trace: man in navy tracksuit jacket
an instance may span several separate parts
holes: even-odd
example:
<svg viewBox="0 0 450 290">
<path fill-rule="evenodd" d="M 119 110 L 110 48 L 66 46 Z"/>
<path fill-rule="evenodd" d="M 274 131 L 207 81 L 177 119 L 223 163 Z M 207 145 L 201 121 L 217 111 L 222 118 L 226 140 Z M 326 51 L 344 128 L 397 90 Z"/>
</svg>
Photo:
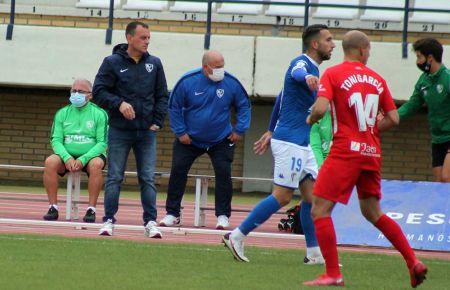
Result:
<svg viewBox="0 0 450 290">
<path fill-rule="evenodd" d="M 161 234 L 157 228 L 156 189 L 154 183 L 154 176 L 156 157 L 156 133 L 162 127 L 167 109 L 168 96 L 166 78 L 160 59 L 147 53 L 150 36 L 150 31 L 146 24 L 137 21 L 129 23 L 126 29 L 126 36 L 128 44 L 120 44 L 114 47 L 112 55 L 105 58 L 96 76 L 93 91 L 94 101 L 109 112 L 108 159 L 108 173 L 105 188 L 105 215 L 103 219 L 104 225 L 100 231 L 100 235 L 112 235 L 119 201 L 120 190 L 129 153 L 132 147 L 135 155 L 138 176 L 141 192 L 141 199 L 144 211 L 143 216 L 146 236 L 153 238 L 160 238 Z"/>
<path fill-rule="evenodd" d="M 235 142 L 241 140 L 245 132 L 249 128 L 251 115 L 251 105 L 245 90 L 239 81 L 232 75 L 224 71 L 224 59 L 219 51 L 209 51 L 204 54 L 201 68 L 189 72 L 180 79 L 172 91 L 169 103 L 169 113 L 170 125 L 176 136 L 173 146 L 173 157 L 166 204 L 167 215 L 160 222 L 160 226 L 171 226 L 179 224 L 180 207 L 186 184 L 188 172 L 196 158 L 205 153 L 209 155 L 214 169 L 216 178 L 215 197 L 215 212 L 218 219 L 217 227 L 222 229 L 228 227 L 231 213 L 232 186 L 231 177 L 231 165 L 234 156 Z M 231 123 L 231 114 L 230 110 L 233 106 L 236 112 L 236 123 L 234 127 Z"/>
</svg>

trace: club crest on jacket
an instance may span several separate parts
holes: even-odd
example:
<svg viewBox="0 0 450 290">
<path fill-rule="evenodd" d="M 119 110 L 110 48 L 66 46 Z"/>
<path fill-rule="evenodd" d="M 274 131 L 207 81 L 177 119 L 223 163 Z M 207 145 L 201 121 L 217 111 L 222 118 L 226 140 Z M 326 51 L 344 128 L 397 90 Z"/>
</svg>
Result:
<svg viewBox="0 0 450 290">
<path fill-rule="evenodd" d="M 216 95 L 220 98 L 224 95 L 224 89 L 217 89 L 216 91 Z"/>
</svg>

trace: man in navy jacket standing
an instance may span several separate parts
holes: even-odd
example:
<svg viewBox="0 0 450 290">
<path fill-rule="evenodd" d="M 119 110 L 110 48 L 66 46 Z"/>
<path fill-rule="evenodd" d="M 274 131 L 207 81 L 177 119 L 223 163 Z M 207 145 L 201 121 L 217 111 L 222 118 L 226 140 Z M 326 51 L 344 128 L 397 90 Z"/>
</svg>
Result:
<svg viewBox="0 0 450 290">
<path fill-rule="evenodd" d="M 172 91 L 169 103 L 169 116 L 171 128 L 176 136 L 173 146 L 173 157 L 166 204 L 167 215 L 160 222 L 160 226 L 172 226 L 180 224 L 180 211 L 181 201 L 184 194 L 188 172 L 196 158 L 205 153 L 210 157 L 215 173 L 216 180 L 215 195 L 215 213 L 218 218 L 216 228 L 223 229 L 229 226 L 229 218 L 231 214 L 232 185 L 231 176 L 231 166 L 234 156 L 235 142 L 242 140 L 244 133 L 250 127 L 251 111 L 251 105 L 246 92 L 241 83 L 233 76 L 224 70 L 224 58 L 220 52 L 213 50 L 206 52 L 203 56 L 201 68 L 186 73 L 178 82 Z M 236 125 L 231 125 L 231 107 L 236 110 Z"/>
<path fill-rule="evenodd" d="M 154 182 L 154 176 L 156 157 L 156 133 L 162 127 L 167 109 L 168 95 L 165 74 L 160 59 L 147 52 L 150 39 L 149 27 L 144 23 L 136 21 L 128 24 L 125 33 L 128 44 L 120 44 L 114 47 L 113 54 L 105 58 L 96 76 L 93 91 L 94 101 L 109 112 L 108 159 L 108 171 L 105 189 L 105 215 L 103 219 L 104 224 L 100 231 L 100 235 L 112 235 L 119 201 L 120 190 L 129 153 L 132 148 L 135 156 L 143 208 L 144 234 L 151 238 L 161 238 L 161 234 L 157 228 L 156 189 Z"/>
</svg>

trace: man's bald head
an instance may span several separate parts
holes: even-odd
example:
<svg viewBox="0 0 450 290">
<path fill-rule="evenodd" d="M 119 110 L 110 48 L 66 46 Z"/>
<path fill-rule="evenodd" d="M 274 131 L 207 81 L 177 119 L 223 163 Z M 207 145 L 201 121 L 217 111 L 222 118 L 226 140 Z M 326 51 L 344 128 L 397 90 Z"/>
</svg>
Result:
<svg viewBox="0 0 450 290">
<path fill-rule="evenodd" d="M 215 50 L 211 50 L 206 52 L 205 52 L 202 59 L 202 66 L 209 65 L 211 66 L 211 64 L 220 62 L 224 62 L 224 60 L 223 56 L 219 51 Z"/>
<path fill-rule="evenodd" d="M 348 31 L 344 36 L 342 43 L 343 49 L 345 54 L 344 59 L 347 61 L 357 61 L 366 64 L 370 55 L 370 43 L 369 39 L 366 34 L 360 31 L 356 30 Z"/>
<path fill-rule="evenodd" d="M 360 31 L 356 30 L 352 30 L 352 31 L 347 32 L 344 36 L 342 43 L 344 53 L 351 53 L 352 51 L 356 51 L 362 48 L 363 49 L 367 48 L 370 44 L 369 38 L 368 38 L 366 34 Z"/>
</svg>

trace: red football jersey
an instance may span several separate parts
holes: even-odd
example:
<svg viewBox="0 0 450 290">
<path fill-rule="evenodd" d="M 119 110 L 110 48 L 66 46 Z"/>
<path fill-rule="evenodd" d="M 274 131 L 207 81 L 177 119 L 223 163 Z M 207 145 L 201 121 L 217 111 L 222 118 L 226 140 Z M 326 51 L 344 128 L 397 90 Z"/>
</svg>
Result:
<svg viewBox="0 0 450 290">
<path fill-rule="evenodd" d="M 377 126 L 377 116 L 379 111 L 386 112 L 396 109 L 393 99 L 385 81 L 381 76 L 360 62 L 344 62 L 327 69 L 321 78 L 318 96 L 325 97 L 330 100 L 333 126 L 333 143 L 330 154 L 336 157 L 357 159 L 360 167 L 369 170 L 378 170 L 381 165 L 381 151 L 378 131 Z"/>
</svg>

